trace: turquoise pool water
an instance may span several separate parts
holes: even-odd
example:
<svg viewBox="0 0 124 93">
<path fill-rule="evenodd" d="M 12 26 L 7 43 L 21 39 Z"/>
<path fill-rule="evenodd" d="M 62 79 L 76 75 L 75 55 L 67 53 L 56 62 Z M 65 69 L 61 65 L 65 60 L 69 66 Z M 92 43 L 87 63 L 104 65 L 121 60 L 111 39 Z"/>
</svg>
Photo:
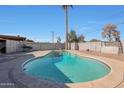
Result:
<svg viewBox="0 0 124 93">
<path fill-rule="evenodd" d="M 110 72 L 110 68 L 108 66 L 97 60 L 89 58 L 77 56 L 77 55 L 66 52 L 57 52 L 53 51 L 45 56 L 34 60 L 32 60 L 23 65 L 23 69 L 25 73 L 31 76 L 37 77 L 43 79 L 54 81 L 60 83 L 70 83 L 85 82 L 93 80 L 95 80 L 102 77 L 106 75 Z"/>
</svg>

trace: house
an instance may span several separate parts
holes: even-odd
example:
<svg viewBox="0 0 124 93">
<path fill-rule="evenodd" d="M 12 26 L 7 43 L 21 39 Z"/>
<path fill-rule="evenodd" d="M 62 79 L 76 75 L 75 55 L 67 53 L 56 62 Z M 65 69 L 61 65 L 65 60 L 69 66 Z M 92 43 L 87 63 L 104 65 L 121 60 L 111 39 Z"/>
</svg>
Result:
<svg viewBox="0 0 124 93">
<path fill-rule="evenodd" d="M 27 39 L 24 37 L 16 36 L 4 35 L 0 35 L 0 54 L 3 53 L 9 53 L 22 51 L 22 49 L 23 41 Z"/>
</svg>

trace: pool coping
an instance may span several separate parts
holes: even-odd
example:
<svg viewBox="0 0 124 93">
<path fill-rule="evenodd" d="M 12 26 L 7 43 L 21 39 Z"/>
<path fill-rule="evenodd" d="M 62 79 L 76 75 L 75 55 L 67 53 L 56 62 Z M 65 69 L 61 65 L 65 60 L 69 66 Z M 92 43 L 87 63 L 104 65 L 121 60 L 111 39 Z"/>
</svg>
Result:
<svg viewBox="0 0 124 93">
<path fill-rule="evenodd" d="M 109 88 L 115 87 L 123 81 L 123 67 L 119 66 L 114 62 L 119 60 L 116 60 L 103 57 L 93 56 L 94 55 L 90 56 L 92 55 L 83 54 L 82 52 L 77 51 L 67 50 L 69 52 L 75 54 L 79 56 L 91 58 L 98 60 L 106 64 L 110 67 L 111 67 L 111 72 L 105 76 L 99 79 L 91 81 L 78 83 L 71 83 L 59 84 L 55 82 L 53 82 L 46 80 L 32 77 L 25 74 L 22 70 L 22 63 L 24 64 L 24 62 L 21 63 L 15 66 L 14 70 L 13 71 L 13 76 L 14 80 L 15 80 L 28 87 L 46 87 L 46 86 L 50 88 L 53 87 L 62 87 L 79 88 L 94 88 L 92 87 L 96 88 L 100 87 L 101 88 L 107 88 L 111 87 Z M 37 55 L 35 55 L 35 57 L 28 60 L 34 59 L 40 57 L 44 57 L 42 56 L 46 55 L 52 51 L 45 51 L 47 52 L 43 53 L 42 52 Z M 26 59 L 25 61 L 27 61 Z M 32 53 L 33 55 L 33 52 Z"/>
<path fill-rule="evenodd" d="M 27 59 L 24 61 L 23 61 L 18 64 L 13 68 L 13 72 L 11 73 L 13 77 L 12 77 L 14 81 L 12 81 L 18 83 L 18 86 L 20 84 L 27 88 L 61 88 L 59 87 L 64 88 L 68 87 L 64 85 L 66 84 L 59 84 L 55 82 L 50 81 L 43 79 L 38 78 L 36 77 L 30 76 L 24 73 L 24 71 L 22 69 L 22 65 L 25 64 L 26 60 L 27 61 Z M 50 50 L 48 51 L 44 52 L 46 53 L 42 53 L 39 55 L 40 54 L 36 55 L 34 56 L 36 57 L 30 58 L 28 60 L 30 60 L 40 57 L 44 56 L 51 52 Z M 33 53 L 34 52 L 30 53 L 33 54 Z"/>
</svg>

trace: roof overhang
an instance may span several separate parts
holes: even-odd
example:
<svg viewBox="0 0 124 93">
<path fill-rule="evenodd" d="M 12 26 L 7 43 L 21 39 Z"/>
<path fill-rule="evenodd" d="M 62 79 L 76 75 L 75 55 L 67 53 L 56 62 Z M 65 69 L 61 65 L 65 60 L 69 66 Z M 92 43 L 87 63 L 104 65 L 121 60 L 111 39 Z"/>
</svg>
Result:
<svg viewBox="0 0 124 93">
<path fill-rule="evenodd" d="M 7 39 L 0 38 L 0 40 L 5 40 Z"/>
<path fill-rule="evenodd" d="M 12 40 L 19 41 L 23 41 L 27 39 L 25 37 L 15 36 L 4 35 L 0 35 L 0 40 Z"/>
</svg>

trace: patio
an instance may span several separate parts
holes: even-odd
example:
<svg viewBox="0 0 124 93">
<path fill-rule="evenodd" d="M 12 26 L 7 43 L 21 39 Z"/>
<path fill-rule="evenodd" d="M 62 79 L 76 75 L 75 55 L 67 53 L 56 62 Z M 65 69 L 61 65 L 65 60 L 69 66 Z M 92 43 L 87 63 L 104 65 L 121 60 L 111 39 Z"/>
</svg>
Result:
<svg viewBox="0 0 124 93">
<path fill-rule="evenodd" d="M 14 88 L 17 87 L 17 88 L 22 87 L 56 87 L 72 87 L 76 88 L 91 87 L 124 87 L 124 78 L 123 74 L 124 70 L 124 61 L 122 60 L 112 59 L 112 57 L 110 58 L 108 58 L 102 55 L 96 55 L 92 53 L 93 54 L 83 52 L 75 51 L 68 51 L 74 53 L 80 56 L 84 56 L 91 57 L 97 59 L 102 60 L 107 64 L 109 64 L 112 69 L 112 72 L 108 75 L 100 79 L 89 82 L 84 83 L 72 84 L 57 84 L 52 82 L 36 79 L 29 77 L 22 72 L 22 67 L 21 69 L 22 63 L 23 63 L 27 60 L 33 57 L 37 57 L 42 56 L 50 52 L 50 50 L 48 51 L 43 51 L 25 52 L 15 53 L 11 54 L 7 54 L 1 55 L 0 60 L 0 87 L 6 88 L 5 87 L 9 88 L 8 87 Z M 121 56 L 122 58 L 124 57 L 122 56 Z"/>
</svg>

